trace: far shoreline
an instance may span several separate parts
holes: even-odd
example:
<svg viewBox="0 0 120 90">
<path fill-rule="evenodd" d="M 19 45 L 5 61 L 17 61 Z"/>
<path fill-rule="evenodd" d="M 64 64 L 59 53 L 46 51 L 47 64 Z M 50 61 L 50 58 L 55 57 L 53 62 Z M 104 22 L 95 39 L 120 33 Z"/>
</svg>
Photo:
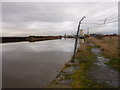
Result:
<svg viewBox="0 0 120 90">
<path fill-rule="evenodd" d="M 56 39 L 60 39 L 64 36 L 30 36 L 26 37 L 0 37 L 0 43 L 4 43 L 17 42 L 27 41 L 32 42 L 39 41 L 52 40 Z"/>
</svg>

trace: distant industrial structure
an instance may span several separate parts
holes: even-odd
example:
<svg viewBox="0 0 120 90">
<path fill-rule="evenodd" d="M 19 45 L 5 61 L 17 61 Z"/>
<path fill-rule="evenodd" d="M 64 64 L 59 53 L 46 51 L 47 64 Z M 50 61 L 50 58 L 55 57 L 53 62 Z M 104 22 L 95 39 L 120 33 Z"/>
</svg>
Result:
<svg viewBox="0 0 120 90">
<path fill-rule="evenodd" d="M 80 37 L 84 37 L 84 34 L 83 29 L 80 29 Z"/>
</svg>

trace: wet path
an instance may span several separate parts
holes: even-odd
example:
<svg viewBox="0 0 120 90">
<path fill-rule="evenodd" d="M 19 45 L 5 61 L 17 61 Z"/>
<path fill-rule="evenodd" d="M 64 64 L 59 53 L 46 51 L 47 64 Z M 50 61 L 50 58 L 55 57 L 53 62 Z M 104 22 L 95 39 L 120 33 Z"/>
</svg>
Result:
<svg viewBox="0 0 120 90">
<path fill-rule="evenodd" d="M 107 84 L 108 85 L 112 87 L 116 87 L 120 86 L 119 84 L 118 86 L 118 72 L 116 71 L 106 64 L 104 64 L 110 60 L 105 58 L 101 55 L 101 50 L 98 48 L 93 48 L 91 51 L 97 56 L 97 60 L 91 67 L 88 73 L 89 77 L 99 83 Z"/>
</svg>

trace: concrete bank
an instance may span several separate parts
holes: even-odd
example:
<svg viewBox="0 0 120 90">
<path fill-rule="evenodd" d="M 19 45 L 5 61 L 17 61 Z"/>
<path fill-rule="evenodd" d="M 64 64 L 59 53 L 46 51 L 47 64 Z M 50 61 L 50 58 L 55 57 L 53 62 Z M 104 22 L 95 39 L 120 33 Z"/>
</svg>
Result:
<svg viewBox="0 0 120 90">
<path fill-rule="evenodd" d="M 47 86 L 50 88 L 117 88 L 118 86 L 118 72 L 114 70 L 105 64 L 109 59 L 107 59 L 101 56 L 101 50 L 95 46 L 91 43 L 84 43 L 80 45 L 80 48 L 79 48 L 75 57 L 75 62 L 73 63 L 69 62 L 65 64 L 65 65 L 61 71 L 57 76 L 55 80 L 50 83 L 51 84 Z"/>
</svg>

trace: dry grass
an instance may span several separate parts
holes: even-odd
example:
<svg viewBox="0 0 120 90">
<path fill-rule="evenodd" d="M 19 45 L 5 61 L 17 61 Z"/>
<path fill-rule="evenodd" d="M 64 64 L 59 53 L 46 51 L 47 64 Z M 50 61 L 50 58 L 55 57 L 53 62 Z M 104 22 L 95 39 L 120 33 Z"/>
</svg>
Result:
<svg viewBox="0 0 120 90">
<path fill-rule="evenodd" d="M 79 47 L 75 57 L 76 60 L 80 60 L 79 67 L 80 65 L 80 69 L 74 72 L 75 73 L 67 77 L 70 78 L 74 79 L 74 80 L 71 84 L 72 87 L 75 88 L 108 88 L 109 86 L 108 85 L 104 85 L 96 82 L 93 80 L 91 80 L 87 74 L 88 71 L 91 66 L 96 60 L 96 56 L 91 52 L 91 48 L 93 47 L 89 46 L 85 45 L 87 44 L 82 44 L 81 43 L 80 48 Z"/>
<path fill-rule="evenodd" d="M 72 66 L 80 66 L 80 69 L 75 71 L 73 74 L 65 75 L 66 80 L 69 79 L 74 79 L 72 83 L 71 84 L 66 86 L 67 85 L 60 85 L 53 81 L 48 87 L 49 88 L 109 88 L 109 86 L 107 85 L 102 84 L 98 83 L 93 80 L 91 80 L 87 74 L 88 71 L 91 66 L 96 60 L 96 56 L 91 52 L 91 48 L 94 48 L 90 46 L 88 46 L 84 43 L 82 44 L 81 44 L 77 51 L 75 58 L 75 60 L 79 60 L 80 61 L 79 64 L 75 65 Z M 65 68 L 72 67 L 66 64 L 63 68 L 62 70 L 64 70 Z"/>
<path fill-rule="evenodd" d="M 91 42 L 100 47 L 103 52 L 103 55 L 111 60 L 109 64 L 110 64 L 114 67 L 116 68 L 120 68 L 120 66 L 118 64 L 118 51 L 120 48 L 118 46 L 118 37 L 117 36 L 115 37 L 105 37 L 99 38 L 91 37 L 86 40 L 90 42 Z"/>
</svg>

